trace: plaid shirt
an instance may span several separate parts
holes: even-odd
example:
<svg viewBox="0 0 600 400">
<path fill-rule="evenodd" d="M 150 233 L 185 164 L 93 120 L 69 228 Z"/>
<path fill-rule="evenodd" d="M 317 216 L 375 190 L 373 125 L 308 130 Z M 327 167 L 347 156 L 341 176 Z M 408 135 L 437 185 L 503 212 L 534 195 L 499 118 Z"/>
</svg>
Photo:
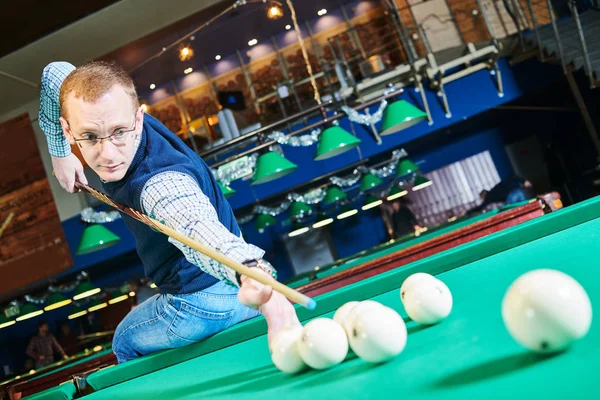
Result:
<svg viewBox="0 0 600 400">
<path fill-rule="evenodd" d="M 220 223 L 215 208 L 196 182 L 191 176 L 177 172 L 165 172 L 151 177 L 145 185 L 140 196 L 141 211 L 183 234 L 208 246 L 240 262 L 261 258 L 264 254 L 263 250 L 246 242 L 243 238 L 235 235 Z M 48 65 L 44 70 L 42 77 L 39 120 L 40 126 L 46 135 L 50 154 L 56 157 L 66 157 L 72 152 L 59 122 L 60 115 L 59 98 L 60 88 L 64 79 L 74 68 L 70 63 L 55 62 Z M 180 249 L 188 261 L 199 267 L 205 272 L 231 285 L 238 286 L 235 271 L 169 237 L 169 241 Z M 136 151 L 142 139 L 139 135 L 135 143 Z"/>
<path fill-rule="evenodd" d="M 36 362 L 40 362 L 39 357 L 44 356 L 42 363 L 46 365 L 52 363 L 54 360 L 54 355 L 53 348 L 64 357 L 66 355 L 64 351 L 52 333 L 45 336 L 41 336 L 37 335 L 31 339 L 27 348 L 26 353 L 29 357 L 33 358 Z"/>
<path fill-rule="evenodd" d="M 42 75 L 41 83 L 39 119 L 39 124 L 46 136 L 49 151 L 50 155 L 61 158 L 66 157 L 71 154 L 71 148 L 64 134 L 59 120 L 61 113 L 59 99 L 60 89 L 63 81 L 75 68 L 72 64 L 65 62 L 53 62 L 44 68 Z"/>
</svg>

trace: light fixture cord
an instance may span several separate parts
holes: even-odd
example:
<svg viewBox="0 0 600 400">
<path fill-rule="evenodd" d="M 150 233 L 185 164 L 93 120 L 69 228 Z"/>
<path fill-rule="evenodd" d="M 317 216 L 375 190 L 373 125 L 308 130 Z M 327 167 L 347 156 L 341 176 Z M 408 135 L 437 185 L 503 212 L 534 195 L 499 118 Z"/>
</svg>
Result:
<svg viewBox="0 0 600 400">
<path fill-rule="evenodd" d="M 313 72 L 304 43 L 301 32 L 300 28 L 297 21 L 295 9 L 291 0 L 286 0 L 288 6 L 290 10 L 291 16 L 297 36 L 298 40 L 306 66 L 309 76 L 310 81 L 314 91 L 314 98 L 319 106 L 322 104 L 321 98 Z"/>
</svg>

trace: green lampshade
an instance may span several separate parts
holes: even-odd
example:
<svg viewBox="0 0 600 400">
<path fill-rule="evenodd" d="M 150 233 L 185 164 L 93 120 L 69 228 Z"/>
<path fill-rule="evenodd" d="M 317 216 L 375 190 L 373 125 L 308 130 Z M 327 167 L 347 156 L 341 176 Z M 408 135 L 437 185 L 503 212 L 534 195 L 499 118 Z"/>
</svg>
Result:
<svg viewBox="0 0 600 400">
<path fill-rule="evenodd" d="M 80 306 L 74 306 L 71 311 L 71 312 L 68 317 L 69 320 L 80 317 L 87 314 L 88 310 Z"/>
<path fill-rule="evenodd" d="M 277 219 L 273 216 L 269 214 L 260 214 L 259 216 L 258 214 L 256 221 L 256 225 L 255 225 L 257 230 L 262 233 L 264 230 L 266 228 L 277 223 Z"/>
<path fill-rule="evenodd" d="M 331 186 L 327 189 L 326 194 L 323 202 L 325 205 L 329 205 L 346 198 L 347 194 L 340 189 L 339 187 L 335 186 Z"/>
<path fill-rule="evenodd" d="M 300 201 L 296 201 L 291 204 L 289 212 L 290 212 L 290 217 L 293 219 L 301 219 L 311 214 L 313 210 L 312 209 L 307 203 Z"/>
<path fill-rule="evenodd" d="M 277 152 L 270 151 L 258 157 L 256 164 L 256 170 L 252 180 L 252 184 L 262 184 L 282 177 L 294 171 L 297 167 L 297 165 L 288 160 Z"/>
<path fill-rule="evenodd" d="M 364 205 L 362 206 L 362 210 L 367 210 L 378 206 L 382 204 L 382 200 L 374 196 L 369 196 L 365 201 Z"/>
<path fill-rule="evenodd" d="M 319 138 L 317 149 L 314 160 L 322 160 L 330 158 L 355 148 L 362 142 L 362 141 L 340 127 L 335 125 L 332 125 L 324 130 L 321 134 Z"/>
<path fill-rule="evenodd" d="M 218 182 L 218 184 L 226 199 L 232 196 L 236 193 L 236 191 L 227 185 L 224 185 L 220 182 Z"/>
<path fill-rule="evenodd" d="M 413 189 L 413 191 L 416 191 L 432 185 L 432 181 L 425 177 L 421 175 L 418 175 L 415 179 Z"/>
<path fill-rule="evenodd" d="M 119 242 L 120 238 L 102 225 L 100 224 L 92 224 L 85 227 L 76 255 L 82 255 L 101 250 L 114 245 Z"/>
<path fill-rule="evenodd" d="M 39 308 L 34 305 L 30 303 L 26 303 L 20 310 L 20 314 L 16 319 L 16 321 L 21 321 L 35 317 L 42 314 L 44 311 L 39 309 Z"/>
<path fill-rule="evenodd" d="M 8 318 L 3 314 L 5 313 L 0 313 L 0 329 L 13 325 L 16 323 L 15 321 Z"/>
<path fill-rule="evenodd" d="M 107 307 L 108 304 L 102 300 L 100 299 L 96 299 L 91 302 L 89 307 L 87 311 L 89 312 L 93 312 L 101 309 Z"/>
<path fill-rule="evenodd" d="M 371 173 L 369 173 L 364 175 L 361 179 L 360 187 L 360 191 L 364 191 L 363 192 L 383 184 L 383 182 L 380 178 L 375 175 Z"/>
<path fill-rule="evenodd" d="M 116 290 L 111 294 L 111 298 L 109 299 L 108 303 L 112 305 L 117 303 L 128 299 L 129 297 L 128 293 L 120 290 Z"/>
<path fill-rule="evenodd" d="M 400 100 L 388 105 L 384 113 L 382 125 L 380 131 L 380 135 L 388 135 L 408 128 L 426 119 L 427 118 L 427 114 L 410 103 L 404 100 Z"/>
<path fill-rule="evenodd" d="M 406 195 L 408 193 L 407 190 L 397 186 L 393 186 L 395 187 L 392 187 L 388 194 L 387 201 L 391 201 Z"/>
<path fill-rule="evenodd" d="M 44 311 L 50 311 L 67 305 L 71 303 L 72 301 L 73 300 L 67 298 L 63 295 L 59 293 L 52 293 L 48 298 L 46 302 L 48 306 L 44 307 Z"/>
<path fill-rule="evenodd" d="M 98 293 L 102 290 L 101 289 L 96 287 L 91 283 L 88 281 L 84 281 L 77 286 L 75 297 L 74 295 L 73 300 L 79 300 L 93 295 Z"/>
<path fill-rule="evenodd" d="M 398 162 L 397 166 L 396 175 L 397 177 L 401 177 L 418 172 L 419 170 L 418 166 L 410 160 L 406 158 L 403 159 Z"/>
<path fill-rule="evenodd" d="M 292 225 L 292 228 L 288 234 L 289 237 L 293 237 L 298 236 L 305 233 L 309 231 L 309 227 L 306 226 L 298 222 L 294 222 Z"/>
<path fill-rule="evenodd" d="M 323 227 L 333 222 L 333 218 L 330 217 L 324 213 L 321 213 L 317 218 L 316 222 L 311 226 L 316 229 L 319 228 Z"/>
<path fill-rule="evenodd" d="M 337 219 L 341 220 L 342 219 L 347 218 L 354 215 L 358 213 L 358 210 L 349 206 L 350 205 L 346 204 L 344 205 L 343 205 L 338 216 L 337 215 Z"/>
</svg>

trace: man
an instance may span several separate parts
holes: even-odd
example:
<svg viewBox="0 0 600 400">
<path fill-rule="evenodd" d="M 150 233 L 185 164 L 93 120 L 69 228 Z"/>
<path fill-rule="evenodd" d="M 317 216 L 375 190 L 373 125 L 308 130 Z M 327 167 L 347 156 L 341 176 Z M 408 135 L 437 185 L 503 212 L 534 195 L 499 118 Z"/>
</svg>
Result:
<svg viewBox="0 0 600 400">
<path fill-rule="evenodd" d="M 480 194 L 480 198 L 484 201 L 479 205 L 467 211 L 467 214 L 471 214 L 482 211 L 484 208 L 493 203 L 498 203 L 511 204 L 527 200 L 530 196 L 525 192 L 532 190 L 532 183 L 517 176 L 513 176 L 502 181 L 488 191 L 484 189 Z"/>
<path fill-rule="evenodd" d="M 61 345 L 67 355 L 72 355 L 76 354 L 77 350 L 78 343 L 77 334 L 71 330 L 71 328 L 68 322 L 62 322 L 60 325 L 60 331 L 58 339 L 59 344 Z"/>
<path fill-rule="evenodd" d="M 392 203 L 393 211 L 392 218 L 392 224 L 396 239 L 406 235 L 415 233 L 420 227 L 416 218 L 410 209 L 407 204 L 407 200 L 403 199 L 399 199 Z"/>
<path fill-rule="evenodd" d="M 49 331 L 49 325 L 44 321 L 42 321 L 37 324 L 38 330 L 38 334 L 31 339 L 25 353 L 35 361 L 35 368 L 38 369 L 54 362 L 54 350 L 62 355 L 63 358 L 67 359 L 68 357 L 63 349 L 54 336 Z"/>
<path fill-rule="evenodd" d="M 53 63 L 45 68 L 42 78 L 40 125 L 46 134 L 55 174 L 64 189 L 75 192 L 75 179 L 85 182 L 83 169 L 78 159 L 70 153 L 69 144 L 78 146 L 86 162 L 102 180 L 104 191 L 115 200 L 145 213 L 183 234 L 215 249 L 229 257 L 264 271 L 265 276 L 274 275 L 273 267 L 262 258 L 264 251 L 244 241 L 233 213 L 209 168 L 201 158 L 157 120 L 145 114 L 139 104 L 133 81 L 119 66 L 103 62 L 91 62 L 76 69 L 68 63 Z M 233 270 L 123 214 L 124 221 L 135 237 L 137 251 L 144 265 L 145 273 L 161 291 L 131 311 L 117 327 L 113 341 L 113 350 L 120 363 L 162 349 L 178 347 L 201 340 L 260 313 L 266 318 L 270 343 L 273 336 L 284 327 L 299 324 L 294 308 L 284 296 L 244 276 L 240 276 Z"/>
</svg>

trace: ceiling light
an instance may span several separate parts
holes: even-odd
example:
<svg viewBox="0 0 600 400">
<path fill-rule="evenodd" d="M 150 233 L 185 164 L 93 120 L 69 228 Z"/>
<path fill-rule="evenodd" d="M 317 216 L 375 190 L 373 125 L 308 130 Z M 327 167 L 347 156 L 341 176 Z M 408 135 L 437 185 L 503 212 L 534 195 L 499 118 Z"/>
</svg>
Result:
<svg viewBox="0 0 600 400">
<path fill-rule="evenodd" d="M 184 70 L 185 75 L 186 74 L 188 74 L 192 72 L 194 70 L 190 67 Z"/>
<path fill-rule="evenodd" d="M 327 14 L 327 10 L 326 9 L 322 9 L 317 12 L 318 16 L 322 16 L 326 14 Z"/>
<path fill-rule="evenodd" d="M 219 61 L 221 59 L 221 55 L 216 55 L 215 58 L 215 60 Z"/>
<path fill-rule="evenodd" d="M 150 89 L 153 90 L 157 87 L 156 86 L 154 83 L 150 85 Z"/>
<path fill-rule="evenodd" d="M 250 46 L 253 46 L 257 44 L 258 43 L 257 39 L 250 39 L 252 40 L 248 41 L 248 45 Z"/>
<path fill-rule="evenodd" d="M 285 28 L 286 30 L 290 30 L 291 28 L 291 24 L 290 26 L 289 24 L 285 26 Z"/>
</svg>

